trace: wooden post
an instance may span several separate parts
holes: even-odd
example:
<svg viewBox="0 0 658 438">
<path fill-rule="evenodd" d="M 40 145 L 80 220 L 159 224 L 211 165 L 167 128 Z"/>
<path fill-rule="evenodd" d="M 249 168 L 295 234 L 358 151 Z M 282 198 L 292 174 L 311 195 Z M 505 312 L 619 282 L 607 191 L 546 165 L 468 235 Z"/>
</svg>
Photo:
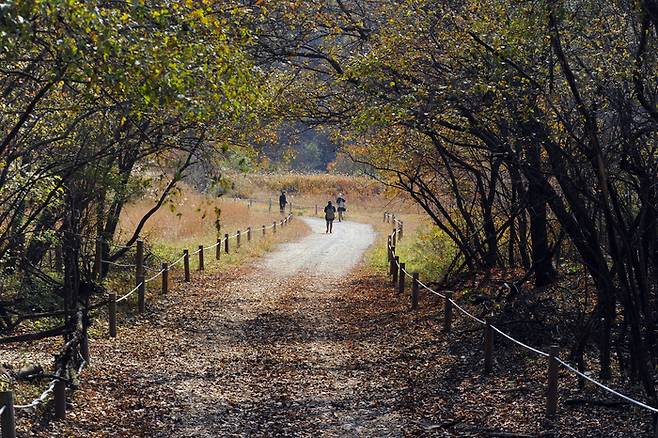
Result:
<svg viewBox="0 0 658 438">
<path fill-rule="evenodd" d="M 198 251 L 199 257 L 199 263 L 198 270 L 200 271 L 204 271 L 205 268 L 204 263 L 204 247 L 203 245 L 199 245 L 199 253 Z"/>
<path fill-rule="evenodd" d="M 237 234 L 236 241 L 236 249 L 239 249 L 241 245 L 241 232 L 239 229 L 236 234 Z"/>
<path fill-rule="evenodd" d="M 270 212 L 271 214 L 272 206 L 272 201 L 270 197 L 269 202 L 269 207 L 268 212 Z"/>
<path fill-rule="evenodd" d="M 0 392 L 0 408 L 4 406 L 4 410 L 0 418 L 0 425 L 2 432 L 2 438 L 16 438 L 15 415 L 13 395 L 12 391 L 7 390 Z"/>
<path fill-rule="evenodd" d="M 216 255 L 215 253 L 216 260 L 220 260 L 221 252 L 221 239 L 217 238 L 216 243 Z"/>
<path fill-rule="evenodd" d="M 452 310 L 452 302 L 450 301 L 452 298 L 452 292 L 445 292 L 444 307 L 444 323 L 443 328 L 445 332 L 450 332 L 451 328 Z"/>
<path fill-rule="evenodd" d="M 190 282 L 190 269 L 189 250 L 185 248 L 184 253 L 184 281 L 186 282 Z"/>
<path fill-rule="evenodd" d="M 109 334 L 111 338 L 115 338 L 117 334 L 117 314 L 116 307 L 117 305 L 116 298 L 117 300 L 116 293 L 111 292 L 113 293 L 109 293 L 108 313 L 109 317 Z"/>
<path fill-rule="evenodd" d="M 167 294 L 169 289 L 169 264 L 163 261 L 162 266 L 162 292 L 163 294 Z"/>
<path fill-rule="evenodd" d="M 398 277 L 399 271 L 398 267 L 399 263 L 399 256 L 395 256 L 393 261 L 392 270 L 392 282 L 395 287 L 398 283 Z"/>
<path fill-rule="evenodd" d="M 387 260 L 389 263 L 392 257 L 391 250 L 391 236 L 388 236 L 387 243 Z"/>
<path fill-rule="evenodd" d="M 66 415 L 66 383 L 62 380 L 57 380 L 54 386 L 54 396 L 55 414 L 55 418 L 60 419 L 64 419 Z"/>
<path fill-rule="evenodd" d="M 404 263 L 400 263 L 399 274 L 398 294 L 403 294 L 405 290 L 405 279 L 406 275 L 405 272 L 406 264 Z"/>
<path fill-rule="evenodd" d="M 226 254 L 229 254 L 229 235 L 227 232 L 224 237 L 225 251 Z"/>
<path fill-rule="evenodd" d="M 266 226 L 264 225 L 262 225 L 262 235 L 265 236 L 266 234 Z"/>
<path fill-rule="evenodd" d="M 547 385 L 546 398 L 546 416 L 551 417 L 557 413 L 558 395 L 558 377 L 559 365 L 557 361 L 559 346 L 554 345 L 549 348 L 548 365 Z"/>
<path fill-rule="evenodd" d="M 144 275 L 144 269 L 143 265 L 144 261 L 144 242 L 141 240 L 137 240 L 136 252 L 135 263 L 136 267 L 135 284 L 137 286 L 142 282 Z"/>
<path fill-rule="evenodd" d="M 138 286 L 138 312 L 143 313 L 145 309 L 145 286 L 144 255 L 144 243 L 142 239 L 137 240 L 136 259 L 136 286 Z"/>
<path fill-rule="evenodd" d="M 484 373 L 488 375 L 491 373 L 493 366 L 493 357 L 494 339 L 494 335 L 493 330 L 491 324 L 491 317 L 487 316 L 485 319 L 484 344 Z"/>
<path fill-rule="evenodd" d="M 412 280 L 411 304 L 411 308 L 413 309 L 417 309 L 418 305 L 419 282 L 419 274 L 416 272 L 412 274 L 413 279 Z"/>
<path fill-rule="evenodd" d="M 250 242 L 251 240 L 251 235 L 252 235 L 251 231 L 251 227 L 248 227 L 247 230 L 247 242 Z"/>
<path fill-rule="evenodd" d="M 95 248 L 95 255 L 93 271 L 93 278 L 97 280 L 101 277 L 102 266 L 102 262 L 103 242 L 101 238 L 97 238 Z"/>
<path fill-rule="evenodd" d="M 393 273 L 396 267 L 394 258 L 395 256 L 394 248 L 391 248 L 391 256 L 389 262 L 389 275 L 393 277 Z"/>
<path fill-rule="evenodd" d="M 273 223 L 273 234 L 276 234 L 276 226 L 277 224 L 275 220 Z"/>
<path fill-rule="evenodd" d="M 145 302 L 146 282 L 142 281 L 139 286 L 138 291 L 138 312 L 142 314 L 145 310 Z M 142 279 L 143 280 L 143 276 Z"/>
</svg>

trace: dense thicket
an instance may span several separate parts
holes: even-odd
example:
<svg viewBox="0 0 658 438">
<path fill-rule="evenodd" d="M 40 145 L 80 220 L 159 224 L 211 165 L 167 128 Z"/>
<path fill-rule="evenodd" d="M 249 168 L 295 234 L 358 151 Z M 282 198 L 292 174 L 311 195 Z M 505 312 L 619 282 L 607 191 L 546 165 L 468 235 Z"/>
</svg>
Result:
<svg viewBox="0 0 658 438">
<path fill-rule="evenodd" d="M 22 319 L 14 315 L 29 310 L 68 310 L 64 331 L 70 330 L 70 317 L 86 303 L 95 289 L 91 262 L 97 236 L 110 243 L 115 237 L 122 209 L 131 200 L 149 191 L 154 199 L 153 206 L 122 245 L 132 246 L 146 221 L 165 201 L 190 166 L 221 151 L 217 140 L 248 114 L 258 98 L 260 82 L 242 50 L 250 35 L 235 22 L 243 11 L 228 1 L 216 6 L 203 1 L 139 1 L 131 2 L 31 0 L 0 3 L 0 214 L 0 329 L 12 329 Z M 129 249 L 103 246 L 103 258 L 114 261 Z M 45 303 L 51 308 L 38 308 Z"/>
<path fill-rule="evenodd" d="M 528 274 L 514 282 L 507 300 L 514 301 L 521 284 L 532 278 L 537 287 L 552 284 L 563 265 L 577 263 L 584 267 L 597 291 L 596 306 L 574 347 L 579 360 L 593 330 L 600 345 L 600 377 L 609 378 L 613 345 L 621 372 L 641 381 L 648 395 L 655 397 L 653 372 L 658 351 L 656 327 L 658 274 L 657 182 L 658 162 L 658 3 L 654 0 L 505 1 L 493 0 L 442 1 L 308 0 L 272 4 L 259 25 L 259 45 L 254 49 L 258 59 L 276 67 L 289 106 L 284 110 L 307 123 L 330 126 L 356 160 L 372 165 L 378 178 L 409 193 L 460 251 L 459 266 L 471 272 L 522 265 Z"/>
</svg>

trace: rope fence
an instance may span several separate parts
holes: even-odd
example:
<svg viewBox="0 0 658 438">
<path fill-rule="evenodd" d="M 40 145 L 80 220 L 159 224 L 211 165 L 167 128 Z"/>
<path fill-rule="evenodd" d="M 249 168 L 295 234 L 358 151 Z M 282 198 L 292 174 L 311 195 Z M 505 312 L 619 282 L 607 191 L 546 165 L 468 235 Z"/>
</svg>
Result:
<svg viewBox="0 0 658 438">
<path fill-rule="evenodd" d="M 208 246 L 200 245 L 197 250 L 191 253 L 186 249 L 181 257 L 170 263 L 162 262 L 162 268 L 149 278 L 145 278 L 144 273 L 147 269 L 153 271 L 158 268 L 149 267 L 144 264 L 144 241 L 139 239 L 136 243 L 135 264 L 122 264 L 102 259 L 98 255 L 96 261 L 124 268 L 135 268 L 135 276 L 136 286 L 125 294 L 117 298 L 116 293 L 110 292 L 108 299 L 103 301 L 102 306 L 94 305 L 88 309 L 96 309 L 107 306 L 108 316 L 109 336 L 114 339 L 117 335 L 117 303 L 127 302 L 131 296 L 138 294 L 138 311 L 142 314 L 145 310 L 145 299 L 146 285 L 162 277 L 162 293 L 167 294 L 169 286 L 169 273 L 172 268 L 183 262 L 185 271 L 185 282 L 189 282 L 191 278 L 189 256 L 199 255 L 199 270 L 204 270 L 204 262 L 203 255 L 205 250 L 217 248 L 216 259 L 219 261 L 222 245 L 228 255 L 230 251 L 229 240 L 236 239 L 238 243 L 236 248 L 240 248 L 240 237 L 245 234 L 247 243 L 252 241 L 252 227 L 248 227 L 245 231 L 239 230 L 231 236 L 227 235 L 222 239 L 217 239 L 216 243 Z M 66 408 L 66 387 L 70 380 L 63 377 L 59 368 L 53 379 L 42 393 L 28 404 L 20 405 L 14 405 L 14 396 L 12 391 L 0 391 L 0 420 L 1 438 L 16 438 L 15 421 L 15 410 L 31 410 L 44 403 L 53 395 L 55 399 L 55 417 L 59 419 L 65 418 Z M 87 334 L 85 326 L 84 331 L 75 342 L 79 342 L 81 362 L 77 370 L 78 376 L 89 363 Z M 291 213 L 279 221 L 279 226 L 285 227 L 293 220 L 293 214 Z M 276 230 L 277 222 L 273 222 L 269 227 L 264 225 L 260 228 L 265 236 L 268 229 Z M 73 347 L 73 342 L 69 341 L 64 348 Z"/>
<path fill-rule="evenodd" d="M 387 258 L 390 265 L 390 274 L 393 279 L 393 285 L 397 287 L 399 293 L 404 292 L 404 278 L 412 278 L 412 309 L 416 308 L 418 301 L 417 293 L 420 288 L 444 300 L 444 329 L 450 330 L 452 314 L 450 309 L 455 308 L 467 317 L 485 327 L 485 340 L 484 344 L 485 356 L 485 373 L 490 372 L 493 359 L 493 332 L 497 334 L 528 351 L 548 359 L 548 378 L 546 392 L 546 416 L 555 416 L 558 400 L 558 375 L 557 370 L 559 366 L 568 371 L 588 381 L 607 392 L 645 410 L 658 414 L 658 408 L 649 405 L 625 395 L 581 372 L 567 362 L 558 357 L 558 346 L 552 346 L 549 353 L 526 344 L 501 330 L 490 323 L 490 318 L 481 319 L 469 312 L 451 298 L 452 292 L 447 291 L 443 293 L 438 292 L 420 281 L 417 273 L 408 272 L 405 265 L 396 253 L 396 243 L 403 238 L 404 230 L 404 223 L 389 212 L 385 212 L 383 221 L 394 225 L 392 232 L 388 235 L 387 250 Z"/>
</svg>

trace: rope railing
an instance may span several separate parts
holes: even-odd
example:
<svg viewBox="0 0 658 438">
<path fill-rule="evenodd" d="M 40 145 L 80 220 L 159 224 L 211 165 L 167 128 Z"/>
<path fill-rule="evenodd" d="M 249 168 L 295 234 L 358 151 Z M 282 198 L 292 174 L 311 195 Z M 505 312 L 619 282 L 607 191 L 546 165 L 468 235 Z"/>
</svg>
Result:
<svg viewBox="0 0 658 438">
<path fill-rule="evenodd" d="M 448 296 L 452 294 L 443 294 L 433 289 L 422 282 L 413 274 L 408 272 L 396 255 L 396 247 L 393 243 L 402 236 L 400 225 L 403 223 L 386 211 L 384 222 L 395 224 L 395 228 L 388 237 L 387 248 L 392 269 L 395 268 L 399 274 L 416 280 L 413 288 L 420 287 L 432 294 L 445 300 L 446 306 L 450 303 L 450 307 L 455 307 L 463 314 L 472 320 L 485 327 L 485 329 L 497 333 L 503 337 L 526 350 L 554 361 L 562 367 L 572 373 L 588 381 L 607 392 L 623 399 L 628 402 L 658 415 L 658 409 L 647 404 L 627 396 L 581 372 L 567 362 L 559 358 L 556 354 L 548 353 L 525 343 L 508 334 L 491 324 L 486 320 L 479 318 L 466 310 L 453 299 Z M 546 406 L 557 405 L 557 390 L 555 390 L 553 403 L 549 402 Z M 557 374 L 554 377 L 555 388 L 557 388 Z M 394 279 L 401 281 L 394 272 Z M 553 415 L 556 412 L 548 412 Z M 549 387 L 551 384 L 549 377 Z M 487 361 L 485 356 L 485 365 Z M 445 316 L 449 315 L 448 311 Z M 551 390 L 546 393 L 550 394 Z"/>
<path fill-rule="evenodd" d="M 185 266 L 185 280 L 189 282 L 189 257 L 199 254 L 199 268 L 203 271 L 203 251 L 213 249 L 225 245 L 225 251 L 229 253 L 228 239 L 239 238 L 244 231 L 240 230 L 227 238 L 219 239 L 213 244 L 208 246 L 200 245 L 196 251 L 189 253 L 186 249 L 182 256 L 169 264 L 163 262 L 161 270 L 144 264 L 145 245 L 143 240 L 137 240 L 136 245 L 136 264 L 125 264 L 104 259 L 98 255 L 96 259 L 97 263 L 119 267 L 135 269 L 137 274 L 137 285 L 125 294 L 117 298 L 115 293 L 110 293 L 110 298 L 87 308 L 89 310 L 94 310 L 108 305 L 110 337 L 116 337 L 116 305 L 127 300 L 137 292 L 140 313 L 144 312 L 145 286 L 162 276 L 162 291 L 166 294 L 168 287 L 169 270 L 184 261 Z M 66 410 L 65 392 L 66 380 L 61 377 L 62 370 L 58 369 L 55 377 L 41 394 L 29 403 L 21 405 L 13 405 L 13 396 L 11 392 L 0 393 L 3 397 L 0 406 L 0 419 L 11 409 L 11 428 L 15 429 L 13 413 L 15 409 L 22 410 L 30 410 L 45 402 L 51 394 L 55 393 L 55 409 L 57 418 L 63 418 Z M 88 364 L 88 360 L 79 352 L 82 360 L 77 370 L 78 376 Z M 87 343 L 86 330 L 83 336 L 76 338 L 82 352 L 82 342 Z M 293 216 L 290 212 L 281 222 L 281 226 L 287 225 Z M 251 241 L 253 228 L 249 227 L 244 232 L 247 237 L 247 242 Z M 263 235 L 265 235 L 265 230 L 275 228 L 277 221 L 268 226 L 262 225 Z M 143 278 L 146 270 L 157 273 L 148 278 Z M 217 259 L 221 251 L 217 248 Z M 2 429 L 3 438 L 6 430 Z M 73 341 L 69 341 L 65 347 L 69 345 Z M 88 357 L 88 347 L 85 353 Z M 5 393 L 10 394 L 5 398 Z"/>
<path fill-rule="evenodd" d="M 24 405 L 14 405 L 14 408 L 24 410 L 36 408 L 40 404 L 44 402 L 53 391 L 56 383 L 60 379 L 53 379 L 50 383 L 46 390 L 39 396 L 29 403 Z"/>
<path fill-rule="evenodd" d="M 132 295 L 139 290 L 139 289 L 144 283 L 145 282 L 141 282 L 133 289 L 127 293 L 116 300 L 116 303 L 118 303 L 126 300 Z"/>
<path fill-rule="evenodd" d="M 182 256 L 169 264 L 163 263 L 161 270 L 144 264 L 144 242 L 140 240 L 136 243 L 137 252 L 135 264 L 124 264 L 98 258 L 101 263 L 124 268 L 134 268 L 137 273 L 137 285 L 125 294 L 117 298 L 115 293 L 111 293 L 109 299 L 95 305 L 89 309 L 96 309 L 109 305 L 109 315 L 110 337 L 116 337 L 116 305 L 127 300 L 136 293 L 139 298 L 139 306 L 140 314 L 144 309 L 144 297 L 146 285 L 162 277 L 163 294 L 167 292 L 169 270 L 180 263 L 185 261 L 186 281 L 189 281 L 189 257 L 199 253 L 200 269 L 203 265 L 203 251 L 216 248 L 227 243 L 227 239 L 223 238 L 211 245 L 207 246 L 200 245 L 196 251 L 190 253 L 186 250 Z M 61 376 L 60 368 L 53 379 L 42 393 L 28 404 L 18 405 L 11 405 L 11 409 L 26 410 L 32 409 L 43 403 L 54 393 L 57 401 L 57 386 L 61 381 L 64 386 L 66 381 Z M 80 354 L 82 360 L 77 371 L 78 376 L 89 362 Z M 56 408 L 61 410 L 58 415 L 64 415 L 66 404 L 60 400 L 59 404 Z M 282 227 L 287 225 L 292 218 L 292 214 L 288 214 L 281 222 Z M 8 409 L 8 404 L 0 405 L 0 418 Z M 143 273 L 147 270 L 157 272 L 149 278 L 144 278 Z M 252 239 L 250 227 L 244 232 L 247 236 L 247 242 Z M 238 238 L 243 231 L 239 231 L 227 238 L 231 239 Z M 276 222 L 267 227 L 263 225 L 262 231 L 276 227 Z M 216 252 L 218 259 L 220 251 Z M 230 248 L 226 246 L 226 253 Z"/>
</svg>

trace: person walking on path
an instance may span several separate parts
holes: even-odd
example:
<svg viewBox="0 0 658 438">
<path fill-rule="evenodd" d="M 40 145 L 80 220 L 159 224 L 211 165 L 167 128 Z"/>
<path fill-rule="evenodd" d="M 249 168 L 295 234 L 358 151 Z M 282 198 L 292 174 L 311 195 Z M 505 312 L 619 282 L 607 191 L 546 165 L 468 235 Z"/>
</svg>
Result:
<svg viewBox="0 0 658 438">
<path fill-rule="evenodd" d="M 280 212 L 283 213 L 285 212 L 285 208 L 287 203 L 287 199 L 286 196 L 285 191 L 282 191 L 280 197 L 279 195 L 279 200 Z"/>
<path fill-rule="evenodd" d="M 332 233 L 333 223 L 333 222 L 335 218 L 336 208 L 333 206 L 331 201 L 328 201 L 328 203 L 325 207 L 324 209 L 326 224 L 326 233 Z"/>
<path fill-rule="evenodd" d="M 346 201 L 342 193 L 340 193 L 337 198 L 336 202 L 337 206 L 338 216 L 339 222 L 343 222 L 342 221 L 344 217 L 344 213 L 346 210 L 345 205 Z"/>
</svg>

